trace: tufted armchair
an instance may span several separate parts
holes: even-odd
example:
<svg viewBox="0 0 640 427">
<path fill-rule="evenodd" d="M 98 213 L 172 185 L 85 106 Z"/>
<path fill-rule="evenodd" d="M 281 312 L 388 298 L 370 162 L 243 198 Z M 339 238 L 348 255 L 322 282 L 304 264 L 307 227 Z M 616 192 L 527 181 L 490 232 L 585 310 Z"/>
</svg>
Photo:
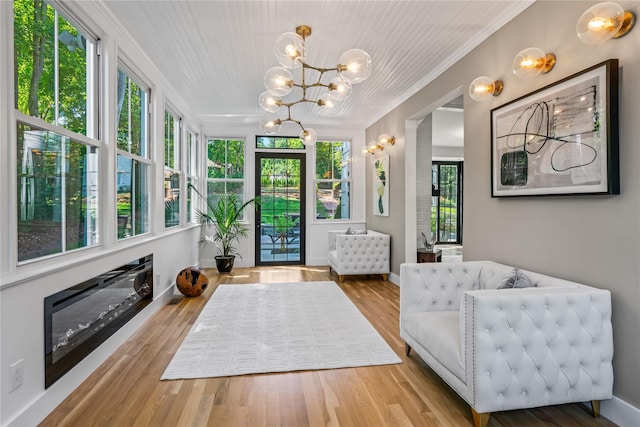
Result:
<svg viewBox="0 0 640 427">
<path fill-rule="evenodd" d="M 613 350 L 610 295 L 607 291 L 536 273 L 522 270 L 535 287 L 520 289 L 496 289 L 504 278 L 513 271 L 513 267 L 486 261 L 452 263 L 406 264 L 401 265 L 400 333 L 406 344 L 407 356 L 412 349 L 453 389 L 470 405 L 476 426 L 486 426 L 491 412 L 586 401 L 591 401 L 594 415 L 599 415 L 599 400 L 612 398 L 613 375 L 612 360 Z"/>
<path fill-rule="evenodd" d="M 345 275 L 381 274 L 384 280 L 386 280 L 390 271 L 390 236 L 376 231 L 368 230 L 366 234 L 347 235 L 344 231 L 329 231 L 328 234 L 329 243 L 328 262 L 331 269 L 334 270 L 339 277 L 339 281 L 343 281 Z"/>
</svg>

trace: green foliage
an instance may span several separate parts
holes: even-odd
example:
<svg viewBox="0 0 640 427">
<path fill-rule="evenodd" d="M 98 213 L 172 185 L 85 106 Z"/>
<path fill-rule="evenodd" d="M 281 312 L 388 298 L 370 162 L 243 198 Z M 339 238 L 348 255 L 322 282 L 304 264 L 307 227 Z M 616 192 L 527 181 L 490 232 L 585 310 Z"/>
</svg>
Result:
<svg viewBox="0 0 640 427">
<path fill-rule="evenodd" d="M 43 0 L 14 0 L 14 8 L 15 86 L 15 107 L 25 114 L 43 119 L 49 123 L 53 123 L 75 132 L 86 135 L 87 83 L 87 65 L 86 40 L 75 27 L 59 15 L 58 20 L 58 31 L 61 38 L 55 41 L 55 10 Z M 55 76 L 56 68 L 59 76 L 58 104 L 59 120 L 55 123 L 56 94 L 55 89 Z M 58 63 L 55 62 L 54 53 L 55 43 L 58 43 Z M 76 45 L 66 44 L 61 41 L 66 37 Z"/>
<path fill-rule="evenodd" d="M 207 157 L 208 161 L 207 174 L 207 178 L 224 178 L 228 179 L 244 177 L 244 141 L 232 139 L 209 139 L 207 142 Z"/>
<path fill-rule="evenodd" d="M 275 229 L 276 233 L 284 235 L 288 234 L 295 226 L 299 224 L 299 218 L 294 219 L 288 215 L 281 214 L 275 217 L 274 226 L 275 224 Z"/>
<path fill-rule="evenodd" d="M 146 125 L 146 111 L 147 95 L 146 91 L 139 87 L 123 70 L 119 68 L 117 76 L 117 111 L 116 116 L 118 119 L 117 142 L 118 148 L 140 156 L 146 156 L 143 137 Z"/>
<path fill-rule="evenodd" d="M 277 149 L 304 149 L 305 147 L 300 138 L 294 137 L 296 138 L 273 136 L 259 136 L 256 140 L 256 148 Z"/>
<path fill-rule="evenodd" d="M 281 216 L 287 212 L 300 212 L 300 203 L 299 199 L 278 194 L 279 195 L 265 195 L 261 197 L 261 223 L 267 225 L 276 225 L 276 218 Z"/>
<path fill-rule="evenodd" d="M 244 209 L 253 204 L 256 209 L 260 204 L 259 198 L 254 198 L 242 204 L 236 194 L 230 193 L 217 195 L 218 202 L 215 205 L 207 200 L 207 211 L 197 210 L 196 215 L 199 223 L 203 226 L 215 225 L 215 231 L 211 240 L 218 246 L 220 252 L 223 256 L 240 255 L 234 245 L 241 238 L 248 236 L 249 229 L 241 220 Z M 212 242 L 205 237 L 200 240 L 198 244 L 206 244 Z M 204 198 L 194 187 L 190 187 L 199 195 Z"/>
<path fill-rule="evenodd" d="M 345 162 L 349 157 L 349 143 L 340 141 L 316 142 L 316 179 L 342 179 L 347 178 L 348 170 L 348 166 Z"/>
</svg>

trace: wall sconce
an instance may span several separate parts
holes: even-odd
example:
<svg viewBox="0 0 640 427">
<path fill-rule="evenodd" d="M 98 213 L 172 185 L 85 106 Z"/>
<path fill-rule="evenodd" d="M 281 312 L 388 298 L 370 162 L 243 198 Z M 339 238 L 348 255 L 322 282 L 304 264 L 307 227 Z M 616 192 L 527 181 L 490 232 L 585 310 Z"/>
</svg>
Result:
<svg viewBox="0 0 640 427">
<path fill-rule="evenodd" d="M 395 137 L 391 136 L 387 134 L 381 134 L 378 138 L 377 142 L 369 145 L 362 149 L 362 154 L 374 154 L 378 151 L 382 151 L 387 144 L 394 145 L 395 143 Z"/>
<path fill-rule="evenodd" d="M 635 21 L 635 16 L 633 12 L 624 10 L 621 6 L 616 3 L 610 2 L 605 2 L 594 5 L 583 13 L 577 22 L 576 29 L 578 37 L 584 42 L 590 44 L 594 44 L 603 42 L 612 38 L 618 38 L 624 36 L 633 28 Z"/>
<path fill-rule="evenodd" d="M 502 80 L 495 80 L 492 78 L 485 76 L 480 76 L 472 81 L 469 87 L 469 94 L 472 99 L 479 102 L 483 102 L 489 100 L 493 96 L 497 96 L 501 94 L 504 86 Z"/>
<path fill-rule="evenodd" d="M 530 47 L 519 52 L 514 59 L 512 66 L 513 72 L 516 76 L 522 79 L 527 79 L 535 76 L 539 74 L 545 74 L 553 69 L 556 63 L 556 56 L 552 53 L 546 53 L 541 49 L 533 47 Z"/>
</svg>

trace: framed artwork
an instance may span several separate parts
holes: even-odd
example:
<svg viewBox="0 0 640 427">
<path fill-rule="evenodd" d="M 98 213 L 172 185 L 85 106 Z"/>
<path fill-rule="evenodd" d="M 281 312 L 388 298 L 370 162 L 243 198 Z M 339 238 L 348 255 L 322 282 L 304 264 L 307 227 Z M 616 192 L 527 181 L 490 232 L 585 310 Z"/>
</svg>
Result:
<svg viewBox="0 0 640 427">
<path fill-rule="evenodd" d="M 619 194 L 618 123 L 618 59 L 611 59 L 492 110 L 491 115 L 491 163 L 492 197 L 585 194 Z"/>
<path fill-rule="evenodd" d="M 385 155 L 374 159 L 373 195 L 374 215 L 383 216 L 389 216 L 389 156 Z"/>
</svg>

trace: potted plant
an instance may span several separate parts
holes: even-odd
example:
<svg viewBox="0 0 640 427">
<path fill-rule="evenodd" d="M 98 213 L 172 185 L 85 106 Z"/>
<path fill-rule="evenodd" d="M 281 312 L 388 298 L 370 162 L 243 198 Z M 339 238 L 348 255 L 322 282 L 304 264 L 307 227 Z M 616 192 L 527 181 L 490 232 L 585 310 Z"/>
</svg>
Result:
<svg viewBox="0 0 640 427">
<path fill-rule="evenodd" d="M 199 241 L 199 244 L 215 243 L 220 251 L 220 255 L 215 256 L 217 268 L 219 272 L 229 272 L 232 270 L 236 254 L 241 257 L 234 245 L 240 238 L 248 236 L 249 229 L 241 220 L 242 214 L 245 208 L 253 204 L 256 209 L 259 205 L 259 198 L 254 198 L 242 204 L 236 194 L 220 194 L 218 197 L 218 202 L 214 205 L 207 199 L 207 211 L 196 210 L 196 214 L 199 222 L 202 226 L 215 226 L 215 231 L 212 236 L 206 235 Z"/>
</svg>

